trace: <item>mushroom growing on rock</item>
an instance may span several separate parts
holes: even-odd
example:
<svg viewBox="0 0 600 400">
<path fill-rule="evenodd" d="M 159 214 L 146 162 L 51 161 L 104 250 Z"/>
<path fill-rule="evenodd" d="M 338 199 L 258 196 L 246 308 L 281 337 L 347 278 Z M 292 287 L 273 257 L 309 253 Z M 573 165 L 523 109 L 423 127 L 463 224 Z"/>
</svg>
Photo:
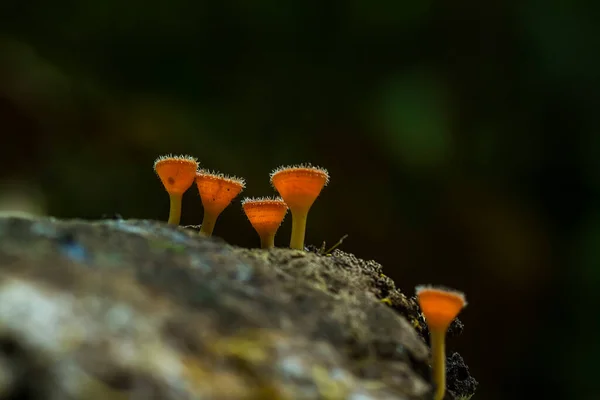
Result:
<svg viewBox="0 0 600 400">
<path fill-rule="evenodd" d="M 190 156 L 180 155 L 182 156 L 165 155 L 157 158 L 154 163 L 154 169 L 164 186 L 170 197 L 170 209 L 168 223 L 176 225 L 180 223 L 182 199 L 183 194 L 193 184 L 198 166 L 197 159 Z"/>
<path fill-rule="evenodd" d="M 218 217 L 222 212 L 231 202 L 245 187 L 245 181 L 241 178 L 229 176 L 219 173 L 202 170 L 196 172 L 195 179 L 204 209 L 204 215 L 200 231 L 208 236 L 211 236 Z"/>
<path fill-rule="evenodd" d="M 270 178 L 271 183 L 283 199 L 290 209 L 292 216 L 292 233 L 290 243 L 290 248 L 303 250 L 308 212 L 323 188 L 329 182 L 329 174 L 325 169 L 308 164 L 302 165 L 282 167 L 278 168 L 271 173 Z"/>
<path fill-rule="evenodd" d="M 253 227 L 259 235 L 262 249 L 274 248 L 274 240 L 276 233 L 284 218 L 287 212 L 288 208 L 287 204 L 280 198 L 273 198 L 264 197 L 260 198 L 246 198 L 242 200 L 242 206 L 246 215 Z"/>
<path fill-rule="evenodd" d="M 445 339 L 446 333 L 452 321 L 456 318 L 459 313 L 467 304 L 463 293 L 443 288 L 435 288 L 428 286 L 417 286 L 416 292 L 419 305 L 428 325 L 430 336 L 433 380 L 436 385 L 436 389 L 434 400 L 442 400 L 445 394 L 446 386 L 446 373 L 445 368 L 446 364 Z"/>
</svg>

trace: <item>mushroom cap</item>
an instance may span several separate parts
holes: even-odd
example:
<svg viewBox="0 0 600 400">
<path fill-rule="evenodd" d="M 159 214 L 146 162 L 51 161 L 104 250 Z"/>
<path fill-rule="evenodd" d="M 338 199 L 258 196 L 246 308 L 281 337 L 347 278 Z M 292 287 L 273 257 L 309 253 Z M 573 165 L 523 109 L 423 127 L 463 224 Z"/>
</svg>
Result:
<svg viewBox="0 0 600 400">
<path fill-rule="evenodd" d="M 300 164 L 302 165 L 288 166 L 278 168 L 271 173 L 270 178 L 271 183 L 281 196 L 290 209 L 309 210 L 325 185 L 329 183 L 329 175 L 326 169 L 313 166 L 309 164 Z"/>
<path fill-rule="evenodd" d="M 195 180 L 205 211 L 216 215 L 220 214 L 245 187 L 245 183 L 244 179 L 215 172 L 211 172 L 206 170 L 200 170 L 196 172 Z"/>
<path fill-rule="evenodd" d="M 198 162 L 196 158 L 185 155 L 176 156 L 172 155 L 165 155 L 157 158 L 154 163 L 154 169 L 164 186 L 166 190 L 169 194 L 177 194 L 182 195 L 193 184 L 198 166 Z"/>
<path fill-rule="evenodd" d="M 421 309 L 424 315 L 430 329 L 446 330 L 452 321 L 456 318 L 459 313 L 467 304 L 464 294 L 461 292 L 444 288 L 436 288 L 428 286 L 418 286 L 416 289 L 417 298 Z"/>
<path fill-rule="evenodd" d="M 268 234 L 274 234 L 281 224 L 287 212 L 288 208 L 287 204 L 280 198 L 273 198 L 263 197 L 261 198 L 246 198 L 242 200 L 242 207 L 247 217 L 252 225 L 259 235 Z"/>
</svg>

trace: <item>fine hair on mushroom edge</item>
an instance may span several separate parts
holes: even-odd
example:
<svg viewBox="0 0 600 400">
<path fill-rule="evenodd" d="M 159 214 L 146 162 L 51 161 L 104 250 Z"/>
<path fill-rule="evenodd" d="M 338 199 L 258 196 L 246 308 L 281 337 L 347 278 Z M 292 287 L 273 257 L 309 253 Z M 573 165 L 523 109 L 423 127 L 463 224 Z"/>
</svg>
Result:
<svg viewBox="0 0 600 400">
<path fill-rule="evenodd" d="M 183 195 L 189 188 L 193 184 L 199 164 L 196 158 L 186 155 L 175 156 L 170 154 L 157 157 L 153 167 L 169 196 L 170 202 L 170 207 L 168 223 L 176 226 L 180 223 L 182 202 Z"/>
<path fill-rule="evenodd" d="M 288 207 L 281 197 L 260 197 L 258 198 L 244 198 L 242 201 L 242 207 L 245 214 L 253 227 L 260 237 L 261 247 L 263 250 L 275 247 L 274 241 L 276 233 L 287 213 Z"/>
<path fill-rule="evenodd" d="M 308 164 L 299 164 L 301 165 L 286 166 L 280 167 L 274 170 L 270 175 L 270 182 L 288 206 L 292 215 L 292 231 L 290 241 L 290 248 L 300 250 L 304 250 L 304 244 L 308 213 L 316 199 L 329 181 L 329 175 L 326 169 Z"/>
<path fill-rule="evenodd" d="M 200 232 L 208 236 L 212 235 L 216 222 L 220 214 L 231 204 L 232 200 L 240 194 L 245 187 L 245 179 L 237 177 L 225 175 L 221 173 L 204 170 L 198 170 L 195 175 L 195 181 L 203 204 L 204 214 Z"/>
</svg>

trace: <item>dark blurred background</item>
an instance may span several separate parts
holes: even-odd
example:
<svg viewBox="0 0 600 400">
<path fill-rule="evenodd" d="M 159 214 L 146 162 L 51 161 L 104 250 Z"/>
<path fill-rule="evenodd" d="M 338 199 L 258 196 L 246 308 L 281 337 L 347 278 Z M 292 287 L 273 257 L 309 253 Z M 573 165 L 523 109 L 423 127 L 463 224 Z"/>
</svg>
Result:
<svg viewBox="0 0 600 400">
<path fill-rule="evenodd" d="M 160 2 L 102 0 L 4 1 L 0 5 L 0 188 L 4 205 L 59 217 L 98 218 L 116 212 L 127 218 L 168 219 L 168 197 L 151 168 L 156 156 L 170 152 L 198 156 L 202 166 L 247 178 L 246 196 L 272 195 L 267 174 L 278 165 L 310 162 L 330 169 L 331 181 L 311 210 L 306 242 L 334 244 L 344 233 L 349 235 L 341 249 L 378 261 L 403 290 L 412 295 L 415 284 L 434 283 L 464 290 L 471 305 L 460 315 L 466 326 L 464 336 L 450 340 L 449 349 L 460 351 L 480 384 L 475 398 L 490 400 L 528 398 L 597 399 L 594 359 L 600 358 L 600 344 L 594 333 L 600 324 L 597 314 L 600 299 L 594 291 L 600 283 L 600 197 L 599 72 L 600 25 L 594 19 L 600 4 L 580 1 L 532 0 L 502 2 L 365 0 L 281 2 L 272 0 L 213 2 L 178 0 Z M 233 244 L 256 247 L 258 240 L 237 202 L 221 215 L 214 233 Z M 203 212 L 195 186 L 185 195 L 182 224 L 199 224 Z M 287 245 L 291 220 L 288 215 L 276 242 Z"/>
</svg>

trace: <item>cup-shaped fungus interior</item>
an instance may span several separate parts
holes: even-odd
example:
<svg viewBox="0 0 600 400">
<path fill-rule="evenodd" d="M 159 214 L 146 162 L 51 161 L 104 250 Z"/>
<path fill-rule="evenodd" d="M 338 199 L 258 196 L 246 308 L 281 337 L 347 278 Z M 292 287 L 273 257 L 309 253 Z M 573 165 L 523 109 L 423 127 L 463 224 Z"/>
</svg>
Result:
<svg viewBox="0 0 600 400">
<path fill-rule="evenodd" d="M 271 182 L 272 184 L 291 210 L 309 210 L 323 188 L 328 182 L 329 176 L 326 170 L 322 168 L 309 166 L 294 166 L 292 167 L 286 167 L 275 170 L 271 175 Z"/>
<path fill-rule="evenodd" d="M 446 289 L 427 287 L 416 287 L 417 298 L 421 309 L 426 319 L 428 325 L 430 329 L 441 329 L 446 330 L 452 321 L 457 317 L 460 312 L 466 305 L 465 297 L 463 293 Z"/>
<path fill-rule="evenodd" d="M 220 214 L 243 189 L 245 187 L 245 183 L 243 179 L 235 177 L 231 177 L 220 174 L 203 171 L 197 171 L 195 179 L 201 199 L 205 212 L 215 215 Z"/>
<path fill-rule="evenodd" d="M 280 198 L 273 199 L 265 198 L 249 198 L 243 200 L 242 205 L 244 212 L 255 230 L 261 237 L 265 235 L 274 235 L 283 221 L 288 209 L 287 204 Z"/>
<path fill-rule="evenodd" d="M 195 158 L 188 156 L 172 156 L 162 156 L 157 159 L 154 164 L 155 171 L 169 194 L 183 195 L 193 183 L 196 176 L 196 171 L 198 167 L 198 163 Z"/>
</svg>

